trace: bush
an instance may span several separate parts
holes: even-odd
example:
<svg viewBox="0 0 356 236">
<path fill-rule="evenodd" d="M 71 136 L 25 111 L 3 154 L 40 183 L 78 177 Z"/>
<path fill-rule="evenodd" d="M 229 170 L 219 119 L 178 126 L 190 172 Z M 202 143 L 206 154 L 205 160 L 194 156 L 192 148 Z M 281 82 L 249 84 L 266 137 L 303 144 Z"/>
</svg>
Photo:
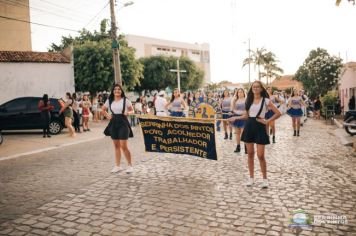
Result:
<svg viewBox="0 0 356 236">
<path fill-rule="evenodd" d="M 327 118 L 330 118 L 331 114 L 330 115 L 330 109 L 335 115 L 335 107 L 338 101 L 338 92 L 335 90 L 331 91 L 328 91 L 327 94 L 322 97 L 321 98 L 322 106 L 321 115 Z M 329 112 L 327 112 L 328 110 Z"/>
</svg>

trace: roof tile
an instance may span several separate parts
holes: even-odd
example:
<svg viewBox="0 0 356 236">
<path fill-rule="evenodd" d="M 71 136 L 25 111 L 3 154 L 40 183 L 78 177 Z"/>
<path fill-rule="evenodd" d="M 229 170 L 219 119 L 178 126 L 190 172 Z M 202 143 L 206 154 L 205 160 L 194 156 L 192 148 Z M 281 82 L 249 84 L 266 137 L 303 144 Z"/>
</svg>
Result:
<svg viewBox="0 0 356 236">
<path fill-rule="evenodd" d="M 70 60 L 64 56 L 60 53 L 44 52 L 20 51 L 0 51 L 0 62 L 23 62 L 44 63 L 70 63 Z"/>
</svg>

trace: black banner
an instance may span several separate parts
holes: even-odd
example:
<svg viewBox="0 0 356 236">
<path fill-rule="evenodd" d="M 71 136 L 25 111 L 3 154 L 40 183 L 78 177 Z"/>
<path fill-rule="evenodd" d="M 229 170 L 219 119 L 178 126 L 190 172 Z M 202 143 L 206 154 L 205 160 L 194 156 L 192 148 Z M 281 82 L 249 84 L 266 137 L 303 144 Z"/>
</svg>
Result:
<svg viewBox="0 0 356 236">
<path fill-rule="evenodd" d="M 217 160 L 215 137 L 215 127 L 214 121 L 195 119 L 197 120 L 167 117 L 155 117 L 139 117 L 140 123 L 144 139 L 145 147 L 146 152 L 160 152 L 192 155 L 213 160 Z"/>
</svg>

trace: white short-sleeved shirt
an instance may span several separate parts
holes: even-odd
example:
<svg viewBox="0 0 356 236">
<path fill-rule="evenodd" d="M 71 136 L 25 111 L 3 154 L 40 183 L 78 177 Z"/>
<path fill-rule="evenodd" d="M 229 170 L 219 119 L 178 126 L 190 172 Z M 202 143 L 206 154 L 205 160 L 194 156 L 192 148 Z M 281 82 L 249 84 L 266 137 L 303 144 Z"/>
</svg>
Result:
<svg viewBox="0 0 356 236">
<path fill-rule="evenodd" d="M 123 103 L 124 99 L 123 98 L 118 101 L 113 101 L 111 105 L 111 109 L 112 110 L 110 110 L 109 105 L 109 99 L 107 99 L 104 105 L 104 106 L 108 108 L 108 110 L 111 111 L 115 114 L 122 114 L 123 108 Z M 126 98 L 126 106 L 125 111 L 126 113 L 131 106 L 132 108 L 132 104 L 130 100 Z"/>
<path fill-rule="evenodd" d="M 260 102 L 257 104 L 252 104 L 249 110 L 249 117 L 256 117 L 256 116 L 259 111 L 261 107 L 261 105 L 263 98 L 261 98 Z M 259 116 L 259 117 L 264 118 L 266 113 L 268 110 L 268 106 L 270 103 L 270 99 L 266 98 L 264 103 L 265 103 L 261 112 Z"/>
<path fill-rule="evenodd" d="M 155 101 L 155 105 L 154 103 L 157 112 L 162 112 L 166 111 L 166 108 L 165 107 L 167 103 L 167 100 L 165 98 L 158 96 Z"/>
</svg>

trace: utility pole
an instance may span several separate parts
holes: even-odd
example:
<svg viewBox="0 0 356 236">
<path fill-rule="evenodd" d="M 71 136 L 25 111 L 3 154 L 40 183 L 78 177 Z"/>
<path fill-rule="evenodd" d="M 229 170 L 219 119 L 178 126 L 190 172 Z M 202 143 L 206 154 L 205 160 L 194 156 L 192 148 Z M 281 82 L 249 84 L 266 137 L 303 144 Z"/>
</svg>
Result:
<svg viewBox="0 0 356 236">
<path fill-rule="evenodd" d="M 115 0 L 110 0 L 111 23 L 111 31 L 112 43 L 113 57 L 113 61 L 114 73 L 115 83 L 120 84 L 122 87 L 121 67 L 120 63 L 119 44 L 117 38 L 117 30 L 115 14 L 114 1 Z"/>
<path fill-rule="evenodd" d="M 171 72 L 177 72 L 177 81 L 179 93 L 181 91 L 180 88 L 180 73 L 184 73 L 187 71 L 185 70 L 180 70 L 179 63 L 179 58 L 177 61 L 177 69 L 170 69 Z"/>
</svg>

